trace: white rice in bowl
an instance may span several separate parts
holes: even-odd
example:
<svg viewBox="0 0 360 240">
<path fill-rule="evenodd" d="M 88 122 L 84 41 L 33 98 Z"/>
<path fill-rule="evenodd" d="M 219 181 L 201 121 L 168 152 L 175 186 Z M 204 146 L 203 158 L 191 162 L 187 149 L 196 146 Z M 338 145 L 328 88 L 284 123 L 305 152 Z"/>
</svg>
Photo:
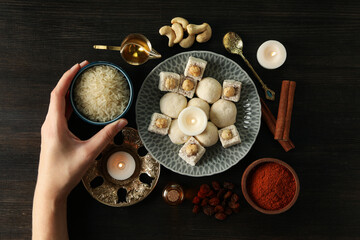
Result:
<svg viewBox="0 0 360 240">
<path fill-rule="evenodd" d="M 88 119 L 97 122 L 106 122 L 114 119 L 120 115 L 126 108 L 128 104 L 130 96 L 130 92 L 128 83 L 124 75 L 116 69 L 110 66 L 104 65 L 98 65 L 100 66 L 95 66 L 88 69 L 83 73 L 75 83 L 73 95 L 76 107 L 81 114 Z"/>
</svg>

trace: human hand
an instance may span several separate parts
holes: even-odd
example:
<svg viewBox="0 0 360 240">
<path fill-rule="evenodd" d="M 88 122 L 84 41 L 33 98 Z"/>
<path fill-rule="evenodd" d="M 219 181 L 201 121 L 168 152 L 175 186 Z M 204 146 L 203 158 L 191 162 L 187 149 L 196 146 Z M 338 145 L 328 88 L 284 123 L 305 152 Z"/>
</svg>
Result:
<svg viewBox="0 0 360 240">
<path fill-rule="evenodd" d="M 70 192 L 79 182 L 89 166 L 114 137 L 127 123 L 126 119 L 121 119 L 106 126 L 89 140 L 83 141 L 74 135 L 68 128 L 67 121 L 71 114 L 70 105 L 65 99 L 67 93 L 72 80 L 81 67 L 86 66 L 89 62 L 85 61 L 80 64 L 76 64 L 62 76 L 57 85 L 52 92 L 48 112 L 45 121 L 42 126 L 41 131 L 41 149 L 36 190 L 37 193 L 49 199 L 58 200 L 65 200 Z"/>
</svg>

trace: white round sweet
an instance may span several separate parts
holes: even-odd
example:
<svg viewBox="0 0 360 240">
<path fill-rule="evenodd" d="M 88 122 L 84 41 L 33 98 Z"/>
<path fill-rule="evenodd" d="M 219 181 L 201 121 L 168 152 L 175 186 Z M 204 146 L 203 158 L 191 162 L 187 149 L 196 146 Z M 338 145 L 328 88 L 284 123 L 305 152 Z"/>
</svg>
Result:
<svg viewBox="0 0 360 240">
<path fill-rule="evenodd" d="M 178 118 L 179 115 L 182 110 L 187 106 L 187 102 L 186 98 L 182 95 L 175 93 L 166 93 L 160 100 L 160 111 L 164 114 L 172 118 Z"/>
<path fill-rule="evenodd" d="M 188 106 L 193 106 L 198 107 L 204 111 L 208 119 L 209 119 L 210 106 L 209 105 L 207 102 L 199 98 L 193 98 L 190 100 L 189 101 L 187 106 L 190 107 Z"/>
<path fill-rule="evenodd" d="M 215 79 L 210 77 L 205 77 L 207 78 L 202 79 L 198 84 L 196 91 L 197 96 L 211 104 L 217 101 L 221 96 L 222 91 L 222 87 L 220 83 Z"/>
<path fill-rule="evenodd" d="M 221 128 L 234 124 L 236 121 L 237 109 L 234 103 L 223 99 L 219 100 L 213 104 L 210 110 L 210 119 L 217 127 Z"/>
<path fill-rule="evenodd" d="M 191 137 L 186 135 L 179 129 L 178 124 L 178 120 L 176 119 L 172 121 L 168 134 L 169 137 L 172 143 L 177 144 L 182 144 L 186 142 L 186 141 Z"/>
<path fill-rule="evenodd" d="M 218 129 L 212 122 L 208 122 L 207 125 L 206 129 L 199 135 L 195 136 L 195 138 L 199 141 L 201 145 L 205 147 L 209 147 L 217 143 L 217 142 L 219 138 L 218 133 Z"/>
</svg>

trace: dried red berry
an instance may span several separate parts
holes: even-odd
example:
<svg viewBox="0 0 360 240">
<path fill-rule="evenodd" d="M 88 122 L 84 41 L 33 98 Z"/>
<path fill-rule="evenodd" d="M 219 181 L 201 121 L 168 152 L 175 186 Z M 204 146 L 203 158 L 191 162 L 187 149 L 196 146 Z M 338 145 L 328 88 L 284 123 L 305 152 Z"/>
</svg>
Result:
<svg viewBox="0 0 360 240">
<path fill-rule="evenodd" d="M 200 202 L 200 198 L 197 196 L 196 195 L 193 199 L 192 203 L 195 204 L 199 204 Z"/>
<path fill-rule="evenodd" d="M 230 208 L 234 210 L 234 209 L 239 208 L 240 204 L 239 203 L 229 202 L 228 205 Z"/>
<path fill-rule="evenodd" d="M 227 215 L 231 215 L 233 211 L 232 210 L 231 208 L 227 207 L 225 210 L 225 214 Z"/>
<path fill-rule="evenodd" d="M 237 202 L 239 200 L 239 196 L 235 193 L 233 193 L 230 200 L 232 202 Z"/>
<path fill-rule="evenodd" d="M 232 193 L 231 191 L 227 191 L 225 195 L 224 194 L 224 199 L 227 199 L 231 197 Z"/>
<path fill-rule="evenodd" d="M 219 198 L 215 197 L 213 199 L 212 197 L 209 201 L 209 205 L 213 206 L 217 206 L 220 202 Z"/>
<path fill-rule="evenodd" d="M 220 199 L 223 197 L 226 192 L 226 190 L 224 189 L 220 189 L 218 193 L 217 192 L 217 197 Z"/>
<path fill-rule="evenodd" d="M 223 213 L 219 212 L 220 213 L 216 213 L 215 216 L 216 219 L 221 220 L 221 221 L 226 219 L 227 215 Z"/>
<path fill-rule="evenodd" d="M 212 186 L 215 191 L 219 191 L 221 188 L 220 184 L 218 184 L 220 183 L 216 181 L 212 181 Z"/>
<path fill-rule="evenodd" d="M 220 205 L 217 205 L 214 209 L 215 213 L 222 212 L 224 212 L 224 207 Z"/>
<path fill-rule="evenodd" d="M 224 182 L 223 187 L 224 185 L 224 188 L 231 190 L 233 190 L 235 187 L 236 186 L 232 183 L 228 182 Z"/>
<path fill-rule="evenodd" d="M 207 193 L 211 190 L 209 185 L 207 184 L 203 184 L 200 186 L 200 190 L 199 191 L 203 193 Z"/>
<path fill-rule="evenodd" d="M 206 196 L 211 198 L 211 196 L 212 198 L 215 194 L 213 190 L 210 190 L 207 194 Z"/>
<path fill-rule="evenodd" d="M 200 209 L 199 205 L 194 205 L 192 212 L 196 214 L 199 213 Z"/>
<path fill-rule="evenodd" d="M 204 214 L 209 215 L 207 216 L 212 216 L 214 213 L 214 208 L 211 206 L 207 205 L 203 207 L 203 210 Z"/>
<path fill-rule="evenodd" d="M 203 207 L 207 205 L 208 205 L 209 199 L 208 198 L 204 198 L 201 203 L 202 208 Z"/>
<path fill-rule="evenodd" d="M 206 197 L 206 193 L 204 193 L 200 191 L 199 191 L 197 195 L 198 197 L 202 199 Z"/>
<path fill-rule="evenodd" d="M 202 210 L 205 215 L 211 216 L 215 214 L 215 218 L 219 220 L 223 220 L 225 219 L 234 212 L 236 213 L 240 211 L 240 204 L 238 203 L 239 199 L 239 195 L 233 192 L 235 185 L 229 182 L 224 182 L 223 187 L 216 181 L 212 181 L 210 185 L 206 184 L 202 184 L 197 194 L 193 199 L 194 206 L 192 212 L 197 213 Z"/>
<path fill-rule="evenodd" d="M 240 210 L 240 204 L 239 206 L 233 209 L 233 212 L 238 213 Z"/>
</svg>

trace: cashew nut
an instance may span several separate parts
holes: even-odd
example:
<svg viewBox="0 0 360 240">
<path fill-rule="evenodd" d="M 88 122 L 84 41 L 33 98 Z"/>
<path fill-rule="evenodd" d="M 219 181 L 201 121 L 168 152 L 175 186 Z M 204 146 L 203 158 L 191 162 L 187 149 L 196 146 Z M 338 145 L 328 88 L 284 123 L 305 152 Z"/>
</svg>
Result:
<svg viewBox="0 0 360 240">
<path fill-rule="evenodd" d="M 171 47 L 174 45 L 174 41 L 176 37 L 175 34 L 175 33 L 171 27 L 169 26 L 164 26 L 159 29 L 160 36 L 161 35 L 166 35 L 169 39 L 168 46 Z"/>
<path fill-rule="evenodd" d="M 207 41 L 211 38 L 212 34 L 212 29 L 208 23 L 204 23 L 200 25 L 191 24 L 185 19 L 181 17 L 176 17 L 171 20 L 172 26 L 165 26 L 161 27 L 159 31 L 160 35 L 166 35 L 169 39 L 168 47 L 174 46 L 177 42 L 183 48 L 188 48 L 192 46 L 196 38 L 196 42 L 202 43 Z M 188 37 L 184 38 L 184 31 L 188 31 Z"/>
<path fill-rule="evenodd" d="M 206 29 L 208 25 L 207 23 L 204 23 L 200 25 L 191 24 L 187 25 L 187 31 L 189 34 L 190 35 L 198 34 L 204 32 Z"/>
<path fill-rule="evenodd" d="M 209 24 L 205 23 L 206 24 L 206 28 L 204 32 L 198 35 L 197 34 L 196 41 L 200 43 L 206 42 L 210 39 L 212 34 L 212 30 Z"/>
<path fill-rule="evenodd" d="M 195 40 L 195 35 L 188 35 L 188 37 L 183 39 L 179 44 L 182 48 L 188 48 L 192 46 Z"/>
<path fill-rule="evenodd" d="M 176 17 L 172 19 L 171 22 L 172 24 L 177 23 L 181 24 L 182 28 L 186 31 L 186 28 L 189 23 L 187 20 L 181 17 Z"/>
<path fill-rule="evenodd" d="M 174 43 L 179 43 L 183 38 L 183 30 L 182 26 L 178 23 L 174 23 L 171 28 L 172 28 L 172 29 L 175 33 L 175 37 L 176 37 L 174 41 Z"/>
</svg>

